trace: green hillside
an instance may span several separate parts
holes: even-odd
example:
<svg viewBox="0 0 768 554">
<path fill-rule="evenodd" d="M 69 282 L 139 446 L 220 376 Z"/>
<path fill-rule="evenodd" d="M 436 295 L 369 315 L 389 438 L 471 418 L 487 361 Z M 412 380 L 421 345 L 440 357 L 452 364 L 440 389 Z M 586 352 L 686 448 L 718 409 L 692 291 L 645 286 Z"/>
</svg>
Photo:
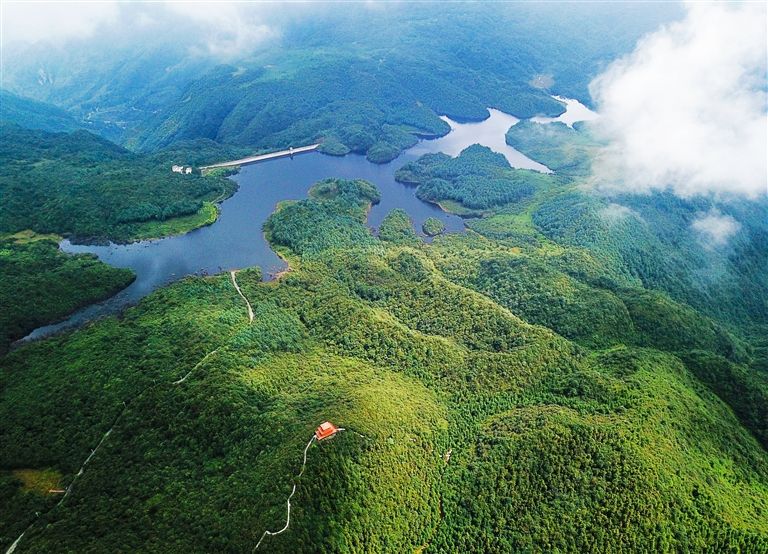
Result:
<svg viewBox="0 0 768 554">
<path fill-rule="evenodd" d="M 604 6 L 556 4 L 452 4 L 442 7 L 437 18 L 433 5 L 391 4 L 383 11 L 366 4 L 320 6 L 305 18 L 277 18 L 280 38 L 267 46 L 225 57 L 198 55 L 205 29 L 189 28 L 182 20 L 156 37 L 139 28 L 132 37 L 117 25 L 107 40 L 85 39 L 66 48 L 48 49 L 38 45 L 16 53 L 6 62 L 4 81 L 12 91 L 63 107 L 78 120 L 87 120 L 94 130 L 131 149 L 149 151 L 181 141 L 203 139 L 251 149 L 275 149 L 323 141 L 323 151 L 339 155 L 350 151 L 360 153 L 377 163 L 389 162 L 421 136 L 444 135 L 450 129 L 437 115 L 447 115 L 455 119 L 483 120 L 490 106 L 520 117 L 561 114 L 564 106 L 550 97 L 550 90 L 589 102 L 587 86 L 592 75 L 609 61 L 631 49 L 638 37 L 681 14 L 679 6 Z M 552 84 L 543 89 L 536 77 L 548 75 Z M 613 30 L 608 36 L 598 31 L 608 26 Z"/>
<path fill-rule="evenodd" d="M 52 105 L 19 96 L 4 90 L 0 89 L 0 122 L 5 123 L 15 124 L 32 129 L 38 129 L 51 132 L 65 132 L 78 130 L 84 128 L 72 116 L 63 109 Z"/>
<path fill-rule="evenodd" d="M 100 262 L 92 255 L 66 255 L 57 248 L 60 237 L 53 235 L 39 235 L 29 232 L 20 232 L 12 235 L 0 235 L 0 319 L 0 354 L 5 353 L 10 343 L 22 337 L 35 328 L 55 321 L 81 307 L 109 297 L 129 284 L 134 279 L 131 270 L 113 268 Z"/>
<path fill-rule="evenodd" d="M 407 218 L 393 213 L 375 239 L 365 225 L 365 211 L 379 193 L 365 181 L 325 180 L 304 200 L 283 204 L 267 223 L 268 238 L 291 263 L 292 271 L 277 281 L 262 284 L 259 271 L 241 271 L 235 279 L 255 311 L 253 323 L 229 275 L 188 279 L 155 292 L 119 319 L 110 318 L 73 333 L 27 346 L 0 359 L 0 441 L 2 544 L 8 546 L 31 521 L 18 551 L 76 551 L 237 552 L 251 550 L 265 530 L 284 526 L 286 501 L 312 430 L 325 419 L 348 429 L 335 438 L 312 446 L 293 503 L 288 531 L 265 539 L 264 552 L 363 551 L 403 552 L 616 551 L 761 551 L 768 548 L 768 456 L 765 449 L 765 380 L 750 378 L 738 385 L 749 395 L 721 388 L 719 375 L 756 375 L 748 346 L 713 320 L 658 293 L 645 290 L 607 261 L 580 247 L 557 244 L 539 234 L 517 241 L 522 219 L 503 213 L 478 221 L 503 239 L 469 233 L 436 238 L 431 245 L 414 241 Z M 70 484 L 94 446 L 100 445 L 66 499 L 43 491 L 45 483 Z M 535 310 L 528 305 L 546 297 L 571 301 L 563 309 Z M 644 319 L 681 329 L 672 342 Z M 604 325 L 604 332 L 589 332 L 590 322 Z"/>
<path fill-rule="evenodd" d="M 41 233 L 56 233 L 82 240 L 101 240 L 126 241 L 185 232 L 215 220 L 216 212 L 212 202 L 227 198 L 234 190 L 235 184 L 221 176 L 181 175 L 170 171 L 174 163 L 189 163 L 190 154 L 180 150 L 148 156 L 135 154 L 86 131 L 77 131 L 72 134 L 37 131 L 3 123 L 0 127 L 0 193 L 4 197 L 0 207 L 0 232 L 15 232 L 26 229 Z"/>
<path fill-rule="evenodd" d="M 176 144 L 173 149 L 157 152 L 151 156 L 135 154 L 89 132 L 57 133 L 29 129 L 8 123 L 0 123 L 0 281 L 0 353 L 4 353 L 10 344 L 36 328 L 62 319 L 77 309 L 112 296 L 134 280 L 131 270 L 113 268 L 88 255 L 70 256 L 60 251 L 57 244 L 64 235 L 75 241 L 124 242 L 183 233 L 214 222 L 218 216 L 217 202 L 233 193 L 236 185 L 222 173 L 205 176 L 173 174 L 169 169 L 173 163 L 195 164 L 241 153 L 203 140 Z M 57 120 L 34 104 L 34 113 L 54 125 Z"/>
<path fill-rule="evenodd" d="M 549 168 L 559 173 L 566 173 L 570 175 L 589 176 L 591 169 L 591 158 L 599 144 L 589 133 L 586 124 L 578 123 L 571 129 L 564 124 L 559 122 L 544 124 L 536 123 L 530 120 L 523 120 L 510 128 L 506 134 L 506 142 L 531 158 L 541 162 Z"/>
<path fill-rule="evenodd" d="M 768 201 L 765 197 L 747 200 L 737 198 L 702 196 L 680 198 L 668 192 L 643 195 L 622 194 L 604 195 L 586 194 L 577 187 L 560 190 L 561 194 L 539 195 L 541 200 L 527 205 L 525 216 L 517 220 L 526 222 L 527 234 L 554 241 L 561 245 L 586 250 L 622 275 L 622 281 L 640 283 L 647 287 L 665 291 L 675 299 L 747 332 L 768 324 L 768 274 L 763 269 L 768 266 Z M 562 182 L 580 185 L 589 171 L 591 157 L 597 145 L 587 125 L 577 124 L 573 130 L 561 124 L 541 124 L 521 122 L 511 128 L 506 135 L 507 142 L 527 155 L 557 170 Z M 713 246 L 702 239 L 691 226 L 696 217 L 711 210 L 739 221 L 739 231 L 727 245 Z M 501 216 L 480 222 L 476 229 L 485 234 L 494 219 L 506 222 L 509 216 Z"/>
<path fill-rule="evenodd" d="M 0 553 L 218 553 L 461 554 L 768 553 L 768 198 L 705 192 L 704 173 L 728 181 L 706 163 L 678 197 L 674 184 L 642 194 L 596 186 L 592 164 L 605 144 L 591 123 L 535 123 L 536 115 L 558 116 L 573 98 L 600 111 L 602 121 L 625 114 L 634 125 L 606 124 L 633 134 L 630 151 L 648 144 L 650 123 L 675 127 L 647 160 L 684 162 L 678 174 L 699 163 L 671 144 L 675 137 L 712 134 L 682 146 L 728 151 L 739 134 L 729 127 L 764 92 L 751 78 L 766 73 L 754 48 L 724 48 L 751 16 L 738 7 L 585 2 L 391 3 L 191 4 L 131 3 L 64 6 L 60 22 L 28 5 L 7 10 L 0 91 Z M 32 331 L 118 293 L 136 277 L 89 254 L 69 255 L 58 244 L 126 243 L 180 234 L 217 222 L 220 203 L 236 192 L 235 168 L 200 171 L 202 165 L 318 142 L 318 153 L 244 173 L 258 180 L 218 233 L 200 233 L 128 260 L 141 279 L 126 295 L 159 286 L 135 305 L 45 338 L 13 344 Z M 506 143 L 553 172 L 513 169 L 505 156 L 475 143 L 453 157 L 443 153 L 398 157 L 421 140 L 444 137 L 454 123 L 482 122 L 493 107 L 520 120 L 505 133 Z M 187 276 L 190 247 L 197 267 L 240 267 L 243 259 L 274 259 L 264 240 L 287 266 L 265 282 L 266 267 Z M 702 43 L 718 48 L 718 71 L 695 71 Z M 751 169 L 715 189 L 753 190 Z M 332 438 L 317 441 L 313 431 L 326 420 L 341 428 Z M 486 144 L 492 122 L 462 129 Z M 699 110 L 699 99 L 719 95 L 711 110 Z M 725 94 L 737 100 L 713 116 Z M 173 164 L 196 168 L 189 175 L 171 171 Z M 314 171 L 322 178 L 301 197 Z M 703 74 L 705 86 L 683 86 Z"/>
</svg>

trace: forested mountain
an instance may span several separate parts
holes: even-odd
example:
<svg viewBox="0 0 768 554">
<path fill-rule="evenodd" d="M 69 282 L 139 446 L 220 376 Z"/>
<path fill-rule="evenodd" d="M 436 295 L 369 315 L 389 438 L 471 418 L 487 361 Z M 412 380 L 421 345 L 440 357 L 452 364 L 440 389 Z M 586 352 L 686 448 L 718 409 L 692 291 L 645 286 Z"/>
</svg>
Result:
<svg viewBox="0 0 768 554">
<path fill-rule="evenodd" d="M 466 149 L 456 158 L 440 153 L 427 155 L 416 161 L 408 164 L 397 172 L 396 177 L 400 182 L 418 186 L 416 195 L 423 200 L 436 203 L 445 209 L 465 215 L 481 215 L 495 211 L 507 205 L 518 204 L 531 197 L 538 191 L 553 187 L 558 178 L 528 170 L 512 169 L 504 156 L 480 145 L 473 145 Z"/>
<path fill-rule="evenodd" d="M 216 209 L 210 201 L 224 198 L 234 191 L 234 183 L 221 177 L 179 174 L 171 172 L 171 165 L 199 156 L 177 151 L 156 154 L 152 156 L 135 154 L 87 131 L 77 131 L 70 134 L 28 130 L 13 124 L 0 124 L 0 193 L 4 197 L 0 209 L 0 232 L 13 232 L 28 229 L 41 233 L 58 233 L 84 240 L 109 240 L 122 241 L 169 235 L 173 230 L 159 227 L 167 220 L 172 221 L 178 232 L 184 232 L 215 220 Z M 227 150 L 217 148 L 219 155 Z"/>
<path fill-rule="evenodd" d="M 52 132 L 79 130 L 83 126 L 64 110 L 55 106 L 15 95 L 4 90 L 0 89 L 0 123 L 15 124 L 32 129 L 39 129 Z"/>
<path fill-rule="evenodd" d="M 119 320 L 108 319 L 70 335 L 30 345 L 2 359 L 1 442 L 6 542 L 19 533 L 39 510 L 45 515 L 23 537 L 28 547 L 44 550 L 243 551 L 252 549 L 264 530 L 281 527 L 291 480 L 315 421 L 329 419 L 350 430 L 311 448 L 292 506 L 290 531 L 264 540 L 270 553 L 351 550 L 500 552 L 555 549 L 572 552 L 617 550 L 760 551 L 768 546 L 768 457 L 765 450 L 766 375 L 753 371 L 748 347 L 712 320 L 642 287 L 616 284 L 622 272 L 587 249 L 539 240 L 491 239 L 472 231 L 422 244 L 398 222 L 378 240 L 365 227 L 366 206 L 377 199 L 376 187 L 360 180 L 319 182 L 307 200 L 283 204 L 268 222 L 268 237 L 291 264 L 293 271 L 279 281 L 261 284 L 258 271 L 239 272 L 237 279 L 255 314 L 253 323 L 229 276 L 191 278 L 155 293 Z M 38 483 L 69 484 L 89 449 L 112 429 L 64 505 L 48 510 L 56 500 L 35 492 Z M 499 215 L 479 221 L 498 229 L 520 230 L 519 221 Z M 28 468 L 52 467 L 56 470 L 42 475 Z"/>
<path fill-rule="evenodd" d="M 563 112 L 554 92 L 591 103 L 587 85 L 606 63 L 631 50 L 638 37 L 681 12 L 675 4 L 370 4 L 300 5 L 304 11 L 262 14 L 263 28 L 199 11 L 162 30 L 154 18 L 164 6 L 120 5 L 137 22 L 111 21 L 106 30 L 55 45 L 43 43 L 4 50 L 0 143 L 0 546 L 4 552 L 322 552 L 443 553 L 768 552 L 768 197 L 708 190 L 682 196 L 673 188 L 606 187 L 594 177 L 608 140 L 595 123 L 540 122 L 530 116 Z M 232 265 L 213 276 L 187 267 L 129 308 L 44 339 L 11 345 L 31 330 L 112 295 L 136 277 L 89 254 L 67 255 L 57 247 L 62 238 L 145 250 L 148 272 L 165 262 L 146 243 L 122 245 L 225 223 L 230 207 L 255 225 L 236 233 L 237 247 L 264 244 L 288 265 L 268 281 L 266 268 Z M 505 132 L 506 143 L 553 172 L 514 169 L 506 156 L 477 143 L 452 156 L 442 153 L 398 155 L 421 139 L 445 135 L 451 128 L 440 114 L 465 122 L 485 119 L 488 106 L 524 118 Z M 172 164 L 194 166 L 317 141 L 321 148 L 256 175 L 271 189 L 253 187 L 243 170 L 240 193 L 253 192 L 254 202 L 217 206 L 237 191 L 234 169 L 178 174 Z M 235 233 L 217 236 L 197 253 L 207 258 L 233 247 Z M 421 209 L 417 227 L 406 209 L 389 209 L 395 188 Z M 179 239 L 168 258 L 186 255 L 192 239 L 218 227 L 209 227 Z M 342 428 L 332 439 L 313 440 L 313 431 L 325 420 Z M 227 56 L 210 50 L 208 25 L 223 34 Z M 292 188 L 312 161 L 321 173 Z M 246 49 L 235 40 L 245 27 L 254 42 Z"/>
<path fill-rule="evenodd" d="M 236 185 L 219 173 L 202 177 L 198 173 L 186 175 L 170 172 L 173 163 L 198 163 L 207 159 L 236 155 L 236 151 L 203 141 L 180 143 L 170 150 L 147 155 L 135 154 L 83 129 L 70 133 L 52 133 L 3 122 L 0 126 L 0 310 L 0 352 L 5 352 L 10 343 L 38 327 L 61 319 L 80 307 L 110 297 L 134 279 L 131 270 L 112 268 L 89 255 L 68 256 L 58 250 L 57 242 L 65 235 L 76 242 L 123 242 L 183 233 L 215 221 L 219 210 L 215 204 L 234 192 Z M 61 121 L 60 114 L 34 102 L 24 121 L 49 120 L 48 127 L 56 128 Z"/>
<path fill-rule="evenodd" d="M 58 235 L 37 235 L 28 231 L 11 234 L 0 234 L 0 300 L 2 307 L 0 314 L 0 354 L 5 353 L 11 343 L 37 327 L 57 321 L 78 308 L 109 297 L 129 284 L 134 279 L 131 270 L 113 268 L 99 261 L 92 255 L 69 256 L 58 250 Z"/>
<path fill-rule="evenodd" d="M 5 86 L 14 92 L 59 105 L 113 139 L 133 149 L 153 149 L 181 140 L 205 138 L 225 143 L 256 148 L 275 148 L 308 144 L 324 138 L 328 153 L 362 152 L 377 162 L 390 161 L 419 136 L 447 134 L 447 125 L 436 117 L 441 113 L 456 119 L 485 119 L 490 106 L 523 118 L 538 114 L 558 115 L 563 109 L 535 79 L 541 75 L 561 93 L 588 101 L 587 84 L 592 74 L 618 54 L 627 51 L 639 36 L 679 13 L 679 7 L 668 4 L 649 11 L 643 7 L 574 8 L 566 4 L 538 5 L 514 4 L 483 7 L 445 6 L 437 18 L 431 5 L 407 4 L 388 6 L 371 17 L 370 7 L 359 5 L 308 8 L 306 19 L 280 21 L 281 39 L 260 49 L 227 59 L 188 55 L 196 30 L 184 28 L 127 36 L 118 23 L 104 45 L 88 39 L 56 48 L 38 46 L 14 51 L 5 68 Z M 589 32 L 602 26 L 613 20 L 610 37 Z M 140 39 L 143 47 L 137 53 L 134 43 Z"/>
<path fill-rule="evenodd" d="M 653 194 L 601 193 L 578 187 L 530 206 L 527 214 L 538 231 L 548 238 L 561 244 L 584 248 L 596 253 L 628 278 L 647 287 L 664 290 L 674 298 L 742 329 L 768 324 L 768 274 L 763 269 L 768 267 L 768 198 L 746 199 L 731 195 L 712 195 L 681 198 L 669 192 Z M 560 124 L 545 125 L 523 122 L 512 127 L 507 134 L 507 142 L 528 155 L 556 169 L 561 179 L 579 184 L 589 170 L 591 157 L 596 151 L 597 141 L 592 137 L 588 126 L 577 124 L 575 131 Z M 713 213 L 739 222 L 739 232 L 726 243 L 721 244 L 700 233 L 695 224 L 697 218 Z"/>
</svg>

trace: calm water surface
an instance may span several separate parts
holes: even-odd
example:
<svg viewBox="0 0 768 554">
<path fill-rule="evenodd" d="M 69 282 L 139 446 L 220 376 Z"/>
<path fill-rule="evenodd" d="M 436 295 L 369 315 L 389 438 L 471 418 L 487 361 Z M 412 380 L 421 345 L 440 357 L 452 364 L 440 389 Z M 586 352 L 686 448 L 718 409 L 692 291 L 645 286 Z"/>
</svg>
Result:
<svg viewBox="0 0 768 554">
<path fill-rule="evenodd" d="M 494 109 L 488 109 L 491 115 L 487 120 L 480 122 L 458 123 L 444 116 L 440 117 L 450 125 L 452 131 L 447 135 L 436 140 L 423 141 L 408 151 L 420 155 L 431 152 L 443 152 L 455 157 L 467 146 L 477 143 L 487 146 L 496 152 L 503 154 L 513 168 L 530 169 L 545 173 L 552 173 L 547 167 L 527 157 L 512 147 L 506 144 L 505 139 L 506 132 L 520 121 L 516 117 Z"/>
<path fill-rule="evenodd" d="M 404 164 L 426 153 L 443 152 L 453 156 L 472 144 L 479 143 L 505 155 L 513 167 L 549 172 L 548 168 L 528 158 L 505 143 L 504 134 L 519 119 L 491 108 L 489 118 L 483 122 L 458 123 L 444 117 L 451 127 L 451 132 L 443 138 L 422 141 L 390 163 L 379 165 L 370 163 L 362 156 L 331 157 L 316 152 L 245 166 L 233 179 L 239 184 L 239 191 L 220 205 L 220 216 L 216 223 L 181 236 L 122 245 L 75 245 L 66 240 L 61 243 L 62 250 L 69 253 L 94 253 L 101 260 L 115 267 L 130 268 L 136 273 L 136 279 L 130 286 L 106 301 L 81 309 L 62 322 L 36 329 L 21 341 L 47 336 L 66 328 L 76 327 L 99 316 L 118 312 L 125 307 L 133 304 L 157 288 L 191 274 L 213 273 L 253 266 L 261 266 L 266 280 L 286 265 L 270 248 L 263 236 L 262 226 L 279 201 L 305 199 L 309 189 L 318 180 L 330 177 L 365 179 L 375 184 L 381 192 L 381 202 L 371 209 L 367 223 L 376 230 L 386 214 L 397 207 L 405 210 L 414 222 L 416 230 L 421 234 L 421 224 L 430 216 L 444 221 L 447 232 L 461 232 L 464 228 L 463 220 L 415 197 L 415 188 L 394 181 L 394 172 Z"/>
<path fill-rule="evenodd" d="M 531 120 L 538 123 L 563 122 L 569 127 L 572 127 L 574 123 L 581 121 L 589 121 L 597 118 L 598 114 L 594 112 L 577 100 L 567 98 L 560 96 L 554 96 L 552 97 L 562 102 L 566 105 L 566 111 L 559 116 L 554 118 L 548 117 L 535 117 Z"/>
</svg>

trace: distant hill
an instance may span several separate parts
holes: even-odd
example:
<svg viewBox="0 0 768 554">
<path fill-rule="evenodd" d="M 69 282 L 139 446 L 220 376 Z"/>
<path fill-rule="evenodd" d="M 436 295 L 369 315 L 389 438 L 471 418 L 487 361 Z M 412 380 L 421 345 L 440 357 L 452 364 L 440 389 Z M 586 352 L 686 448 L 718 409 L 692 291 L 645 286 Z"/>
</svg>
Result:
<svg viewBox="0 0 768 554">
<path fill-rule="evenodd" d="M 0 89 L 0 123 L 14 123 L 32 129 L 36 129 L 53 132 L 78 130 L 84 127 L 64 110 L 56 106 L 14 94 L 5 90 Z"/>
<path fill-rule="evenodd" d="M 483 120 L 490 106 L 520 117 L 560 113 L 564 107 L 549 96 L 552 91 L 589 103 L 588 82 L 607 62 L 630 50 L 640 36 L 680 13 L 678 6 L 591 6 L 495 4 L 442 6 L 438 18 L 432 5 L 393 5 L 372 15 L 367 6 L 345 6 L 343 11 L 332 9 L 314 10 L 308 26 L 305 20 L 281 23 L 281 46 L 245 51 L 225 60 L 190 53 L 197 34 L 171 28 L 161 36 L 142 35 L 139 50 L 123 28 L 116 28 L 106 41 L 84 39 L 65 48 L 50 48 L 38 45 L 14 53 L 5 69 L 5 81 L 17 92 L 60 105 L 93 123 L 93 130 L 132 149 L 148 151 L 185 140 L 204 139 L 250 148 L 277 148 L 323 141 L 325 153 L 360 152 L 376 163 L 390 161 L 422 135 L 445 135 L 449 128 L 437 115 L 447 115 L 455 119 Z M 609 37 L 593 31 L 608 26 L 612 29 Z M 552 75 L 548 80 L 535 80 L 539 75 Z"/>
</svg>

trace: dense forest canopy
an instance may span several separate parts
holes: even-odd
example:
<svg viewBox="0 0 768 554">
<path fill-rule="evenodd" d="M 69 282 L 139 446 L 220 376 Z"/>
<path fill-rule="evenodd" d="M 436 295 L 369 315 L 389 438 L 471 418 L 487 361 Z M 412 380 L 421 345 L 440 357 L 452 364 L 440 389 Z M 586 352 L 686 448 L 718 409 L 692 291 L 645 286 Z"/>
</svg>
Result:
<svg viewBox="0 0 768 554">
<path fill-rule="evenodd" d="M 108 297 L 126 286 L 134 279 L 131 270 L 113 268 L 98 261 L 95 256 L 87 255 L 69 256 L 58 250 L 59 235 L 39 235 L 29 232 L 21 232 L 13 234 L 0 234 L 0 299 L 2 303 L 0 314 L 0 354 L 5 353 L 10 343 L 37 327 L 58 320 L 78 308 Z"/>
<path fill-rule="evenodd" d="M 213 220 L 209 211 L 215 210 L 210 201 L 224 199 L 234 191 L 233 183 L 223 177 L 179 174 L 171 171 L 173 152 L 161 153 L 151 156 L 132 153 L 87 131 L 81 130 L 70 134 L 31 130 L 10 124 L 0 124 L 0 192 L 4 200 L 0 206 L 0 232 L 15 232 L 29 228 L 40 233 L 59 233 L 81 239 L 123 241 L 157 236 L 156 223 L 191 216 L 187 221 L 181 221 L 177 232 L 186 231 Z"/>
<path fill-rule="evenodd" d="M 15 93 L 61 106 L 90 128 L 129 147 L 148 150 L 183 140 L 204 138 L 251 148 L 275 148 L 308 144 L 324 138 L 328 153 L 363 152 L 376 162 L 390 161 L 417 136 L 444 135 L 449 129 L 436 115 L 478 120 L 488 117 L 487 106 L 525 118 L 536 114 L 557 115 L 564 107 L 549 96 L 550 89 L 589 102 L 587 85 L 592 75 L 614 57 L 629 50 L 640 36 L 681 13 L 676 5 L 620 6 L 505 4 L 453 5 L 441 7 L 439 18 L 430 4 L 348 5 L 329 4 L 301 7 L 307 14 L 296 19 L 269 13 L 278 38 L 250 50 L 237 51 L 225 57 L 188 54 L 200 50 L 194 42 L 206 29 L 190 29 L 178 21 L 160 33 L 140 28 L 129 32 L 123 23 L 114 27 L 106 44 L 95 36 L 53 47 L 42 44 L 12 48 L 5 64 L 4 86 Z M 612 32 L 607 35 L 589 31 L 603 28 L 610 22 Z M 134 41 L 141 40 L 143 46 L 137 53 Z M 540 82 L 554 83 L 542 89 Z"/>
<path fill-rule="evenodd" d="M 596 253 L 628 278 L 633 279 L 647 287 L 663 290 L 675 298 L 743 329 L 768 324 L 768 273 L 760 269 L 768 267 L 768 198 L 747 199 L 733 195 L 704 195 L 682 198 L 669 191 L 653 194 L 601 193 L 579 186 L 588 179 L 590 161 L 596 152 L 597 144 L 588 125 L 577 124 L 573 130 L 561 124 L 542 125 L 522 121 L 507 132 L 507 142 L 524 153 L 556 169 L 561 182 L 577 184 L 576 188 L 566 185 L 560 195 L 540 195 L 547 200 L 528 204 L 527 213 L 536 229 L 548 238 L 561 244 L 585 248 Z M 704 215 L 712 213 L 738 221 L 739 232 L 725 243 L 718 243 L 701 234 L 695 223 Z"/>
<path fill-rule="evenodd" d="M 513 203 L 519 203 L 535 194 L 537 190 L 551 188 L 554 182 L 553 177 L 530 170 L 512 169 L 504 156 L 480 145 L 473 145 L 464 150 L 455 158 L 442 154 L 429 154 L 400 168 L 395 176 L 401 182 L 418 186 L 417 195 L 420 199 L 445 206 L 460 205 L 459 213 L 466 215 L 475 214 L 482 214 L 484 210 L 496 209 Z"/>
<path fill-rule="evenodd" d="M 39 129 L 52 132 L 71 131 L 77 130 L 83 127 L 75 118 L 64 110 L 53 105 L 21 97 L 0 88 L 0 121 L 7 123 L 13 123 L 31 129 Z"/>
<path fill-rule="evenodd" d="M 506 131 L 506 143 L 554 172 L 514 169 L 503 155 L 476 143 L 454 157 L 439 152 L 398 162 L 399 153 L 421 140 L 450 132 L 445 119 L 482 121 L 490 106 L 522 118 L 563 112 L 554 92 L 589 103 L 588 83 L 608 62 L 629 51 L 641 35 L 680 14 L 672 4 L 407 4 L 301 5 L 305 12 L 264 14 L 261 40 L 225 53 L 203 49 L 204 26 L 188 18 L 160 34 L 151 20 L 164 7 L 120 6 L 146 16 L 142 28 L 111 26 L 109 38 L 96 34 L 53 45 L 12 46 L 4 58 L 0 137 L 0 548 L 18 552 L 251 552 L 262 538 L 259 552 L 314 552 L 768 552 L 768 198 L 660 190 L 600 189 L 592 177 L 607 141 L 595 124 L 521 121 Z M 289 267 L 269 282 L 257 266 L 210 276 L 189 275 L 144 297 L 137 305 L 62 334 L 12 347 L 26 333 L 129 286 L 135 275 L 86 255 L 69 256 L 57 248 L 58 240 L 126 242 L 181 233 L 215 222 L 219 203 L 237 190 L 227 171 L 174 174 L 171 164 L 194 165 L 320 141 L 320 156 L 359 154 L 389 170 L 420 199 L 464 218 L 465 232 L 450 233 L 436 216 L 415 222 L 406 209 L 391 209 L 374 232 L 367 216 L 387 199 L 373 181 L 328 175 L 300 197 L 278 203 L 263 226 L 264 238 Z M 333 439 L 311 441 L 313 430 L 325 420 L 344 428 Z M 229 14 L 223 5 L 219 19 L 206 12 L 204 22 L 214 28 Z M 721 241 L 707 225 L 730 222 Z"/>
<path fill-rule="evenodd" d="M 275 283 L 261 283 L 258 272 L 240 272 L 237 278 L 256 315 L 252 323 L 229 275 L 189 279 L 156 292 L 120 319 L 110 318 L 75 333 L 24 347 L 0 361 L 4 390 L 0 413 L 8 424 L 0 434 L 4 513 L 11 515 L 1 535 L 8 541 L 24 528 L 35 509 L 45 514 L 23 539 L 35 548 L 224 551 L 250 550 L 265 529 L 279 529 L 291 483 L 303 446 L 317 422 L 327 418 L 353 431 L 312 447 L 294 499 L 290 532 L 267 538 L 269 551 L 364 550 L 380 544 L 387 550 L 502 552 L 556 548 L 573 552 L 616 550 L 759 550 L 766 547 L 768 482 L 765 427 L 766 381 L 747 345 L 709 318 L 642 287 L 612 284 L 623 276 L 609 263 L 582 247 L 486 238 L 473 232 L 420 242 L 404 213 L 392 213 L 374 239 L 364 222 L 365 207 L 379 198 L 374 185 L 361 181 L 328 180 L 317 184 L 307 199 L 279 207 L 268 223 L 268 235 L 294 269 Z M 33 491 L 28 468 L 55 469 L 36 478 L 68 484 L 92 445 L 111 427 L 112 432 L 65 504 L 48 511 L 55 499 Z M 53 400 L 66 383 L 68 395 Z"/>
</svg>

